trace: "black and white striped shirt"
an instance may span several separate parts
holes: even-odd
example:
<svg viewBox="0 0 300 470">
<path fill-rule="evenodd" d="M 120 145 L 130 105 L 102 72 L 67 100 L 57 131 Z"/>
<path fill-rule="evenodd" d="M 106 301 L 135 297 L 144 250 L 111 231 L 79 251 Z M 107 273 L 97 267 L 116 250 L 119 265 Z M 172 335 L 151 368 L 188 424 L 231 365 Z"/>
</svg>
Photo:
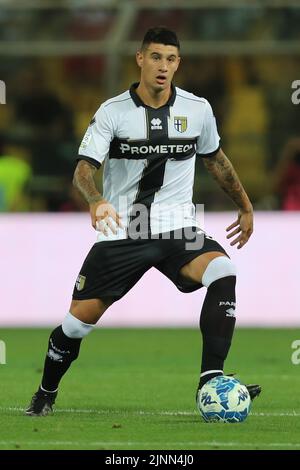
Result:
<svg viewBox="0 0 300 470">
<path fill-rule="evenodd" d="M 103 103 L 94 116 L 81 142 L 78 159 L 85 159 L 97 167 L 104 163 L 103 183 L 104 191 L 103 197 L 112 204 L 122 217 L 123 225 L 127 226 L 136 206 L 142 204 L 148 208 L 151 233 L 155 234 L 197 224 L 195 217 L 195 210 L 192 200 L 195 162 L 197 157 L 209 157 L 217 153 L 220 147 L 220 140 L 211 106 L 206 99 L 200 98 L 173 85 L 171 97 L 165 105 L 157 109 L 152 108 L 144 104 L 135 91 L 138 84 L 134 84 L 129 90 Z M 108 238 L 99 233 L 99 240 L 126 238 L 124 231 L 119 230 L 117 236 L 111 234 Z"/>
</svg>

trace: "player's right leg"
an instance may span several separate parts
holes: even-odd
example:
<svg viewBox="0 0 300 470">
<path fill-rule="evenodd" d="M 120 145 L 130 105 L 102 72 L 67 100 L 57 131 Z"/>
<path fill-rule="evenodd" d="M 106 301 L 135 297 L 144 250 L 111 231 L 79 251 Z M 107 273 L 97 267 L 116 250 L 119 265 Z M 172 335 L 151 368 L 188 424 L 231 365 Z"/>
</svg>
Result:
<svg viewBox="0 0 300 470">
<path fill-rule="evenodd" d="M 41 384 L 37 392 L 33 396 L 30 404 L 24 414 L 31 416 L 45 416 L 51 412 L 57 395 L 58 387 L 60 380 L 69 368 L 71 364 L 78 356 L 82 339 L 92 331 L 93 327 L 113 301 L 108 299 L 103 300 L 99 299 L 88 299 L 84 300 L 72 300 L 70 311 L 66 316 L 62 324 L 53 330 L 50 336 L 44 365 L 44 369 Z"/>
<path fill-rule="evenodd" d="M 89 333 L 108 307 L 114 302 L 126 294 L 152 265 L 153 261 L 161 255 L 148 239 L 134 240 L 129 238 L 119 240 L 95 243 L 86 257 L 76 281 L 70 311 L 66 316 L 62 324 L 51 333 L 46 356 L 43 376 L 40 388 L 34 396 L 30 405 L 26 411 L 27 415 L 40 416 L 48 414 L 51 410 L 56 397 L 59 382 L 74 360 L 78 357 L 81 341 Z"/>
</svg>

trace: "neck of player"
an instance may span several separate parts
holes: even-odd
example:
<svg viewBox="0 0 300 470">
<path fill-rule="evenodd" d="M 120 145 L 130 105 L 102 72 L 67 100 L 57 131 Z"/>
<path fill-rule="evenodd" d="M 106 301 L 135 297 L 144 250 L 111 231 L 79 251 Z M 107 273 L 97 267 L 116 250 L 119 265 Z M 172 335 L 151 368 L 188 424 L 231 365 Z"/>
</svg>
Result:
<svg viewBox="0 0 300 470">
<path fill-rule="evenodd" d="M 149 106 L 156 109 L 159 108 L 167 103 L 171 95 L 172 91 L 170 86 L 165 89 L 158 90 L 152 89 L 148 87 L 141 81 L 136 90 L 136 92 L 145 105 Z"/>
</svg>

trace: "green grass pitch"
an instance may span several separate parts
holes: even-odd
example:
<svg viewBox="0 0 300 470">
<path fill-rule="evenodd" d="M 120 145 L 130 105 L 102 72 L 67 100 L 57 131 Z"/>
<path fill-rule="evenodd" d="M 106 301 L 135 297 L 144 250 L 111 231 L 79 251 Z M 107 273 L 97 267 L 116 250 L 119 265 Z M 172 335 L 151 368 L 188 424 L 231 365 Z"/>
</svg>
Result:
<svg viewBox="0 0 300 470">
<path fill-rule="evenodd" d="M 195 390 L 198 380 L 201 352 L 200 333 L 195 329 L 97 329 L 83 342 L 80 356 L 63 379 L 57 401 L 54 414 L 45 418 L 24 417 L 22 410 L 28 403 L 40 380 L 45 350 L 50 329 L 3 329 L 0 333 L 0 339 L 6 343 L 6 365 L 0 365 L 1 398 L 0 411 L 0 449 L 104 449 L 108 450 L 175 449 L 300 449 L 300 365 L 294 365 L 291 360 L 293 340 L 300 339 L 300 330 L 258 329 L 237 329 L 226 367 L 226 373 L 237 372 L 239 379 L 249 383 L 257 382 L 263 386 L 263 392 L 253 403 L 252 411 L 247 420 L 242 424 L 206 423 L 202 421 L 195 407 Z"/>
</svg>

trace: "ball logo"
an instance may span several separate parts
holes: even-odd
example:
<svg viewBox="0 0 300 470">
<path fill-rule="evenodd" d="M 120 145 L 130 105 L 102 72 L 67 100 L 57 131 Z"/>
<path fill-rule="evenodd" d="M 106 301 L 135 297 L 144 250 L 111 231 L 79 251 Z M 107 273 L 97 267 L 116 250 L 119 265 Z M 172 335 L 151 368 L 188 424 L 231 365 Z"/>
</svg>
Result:
<svg viewBox="0 0 300 470">
<path fill-rule="evenodd" d="M 242 400 L 244 402 L 248 397 L 248 393 L 246 393 L 246 391 L 242 389 L 239 389 L 238 394 L 238 403 L 239 405 Z"/>
<path fill-rule="evenodd" d="M 204 393 L 201 398 L 201 403 L 205 406 L 210 405 L 218 402 L 212 400 L 211 396 L 207 393 Z"/>
</svg>

